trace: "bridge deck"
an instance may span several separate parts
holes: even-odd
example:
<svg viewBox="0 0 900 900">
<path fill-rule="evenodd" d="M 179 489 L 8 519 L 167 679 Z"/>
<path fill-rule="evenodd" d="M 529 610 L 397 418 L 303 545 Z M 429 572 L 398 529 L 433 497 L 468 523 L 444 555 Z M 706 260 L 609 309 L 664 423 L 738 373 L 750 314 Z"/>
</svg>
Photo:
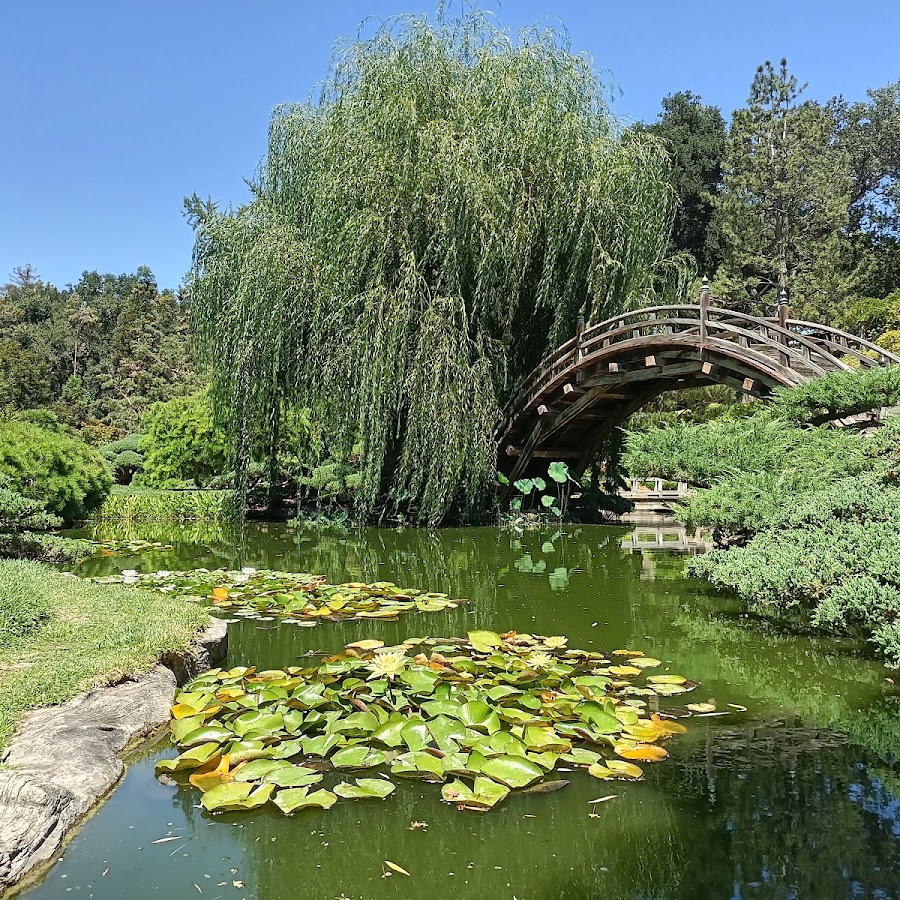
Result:
<svg viewBox="0 0 900 900">
<path fill-rule="evenodd" d="M 759 318 L 710 306 L 702 297 L 699 305 L 657 306 L 630 312 L 580 330 L 578 334 L 546 357 L 516 392 L 499 429 L 499 466 L 512 480 L 547 469 L 547 460 L 566 460 L 579 476 L 590 464 L 613 429 L 650 401 L 667 391 L 721 383 L 753 396 L 764 396 L 778 385 L 793 386 L 831 371 L 900 364 L 900 358 L 865 340 L 836 329 L 801 320 Z"/>
</svg>

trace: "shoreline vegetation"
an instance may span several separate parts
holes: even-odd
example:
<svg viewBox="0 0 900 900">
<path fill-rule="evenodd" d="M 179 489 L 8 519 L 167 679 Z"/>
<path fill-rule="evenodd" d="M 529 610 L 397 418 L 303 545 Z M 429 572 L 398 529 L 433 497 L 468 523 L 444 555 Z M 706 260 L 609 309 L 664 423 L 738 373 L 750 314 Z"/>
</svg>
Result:
<svg viewBox="0 0 900 900">
<path fill-rule="evenodd" d="M 775 618 L 800 615 L 810 628 L 866 637 L 890 667 L 900 667 L 900 414 L 888 415 L 880 427 L 860 430 L 813 424 L 900 402 L 900 371 L 888 370 L 859 373 L 834 373 L 791 391 L 778 391 L 771 401 L 756 405 L 750 415 L 724 416 L 710 422 L 657 427 L 629 434 L 624 456 L 625 466 L 637 477 L 657 476 L 686 481 L 698 489 L 677 508 L 676 517 L 689 526 L 710 529 L 717 549 L 689 560 L 688 573 L 734 593 L 755 612 Z"/>
<path fill-rule="evenodd" d="M 121 682 L 149 670 L 169 653 L 182 653 L 210 620 L 205 609 L 163 593 L 118 585 L 95 584 L 34 561 L 0 559 L 0 750 L 6 744 L 24 714 L 39 707 L 60 704 L 93 687 Z"/>
</svg>

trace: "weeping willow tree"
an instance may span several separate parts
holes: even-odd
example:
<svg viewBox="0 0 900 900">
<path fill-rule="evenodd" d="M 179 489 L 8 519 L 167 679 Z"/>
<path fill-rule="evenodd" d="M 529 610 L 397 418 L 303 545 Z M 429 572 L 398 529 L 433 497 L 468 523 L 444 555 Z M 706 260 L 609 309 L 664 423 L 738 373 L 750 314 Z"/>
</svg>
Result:
<svg viewBox="0 0 900 900">
<path fill-rule="evenodd" d="M 220 211 L 212 203 L 187 202 L 196 230 L 192 291 L 196 334 L 213 369 L 216 404 L 228 421 L 239 476 L 260 436 L 274 446 L 284 410 L 297 405 L 309 407 L 344 450 L 361 441 L 365 458 L 359 501 L 362 513 L 372 512 L 385 498 L 427 523 L 474 514 L 495 482 L 494 427 L 513 386 L 555 345 L 571 336 L 581 307 L 594 320 L 646 302 L 658 287 L 672 215 L 667 158 L 652 138 L 620 130 L 609 110 L 606 89 L 588 60 L 571 52 L 565 36 L 554 30 L 530 30 L 513 39 L 477 10 L 457 19 L 404 17 L 382 25 L 372 37 L 339 47 L 316 102 L 280 106 L 272 116 L 266 155 L 253 186 L 254 200 L 239 210 Z"/>
</svg>

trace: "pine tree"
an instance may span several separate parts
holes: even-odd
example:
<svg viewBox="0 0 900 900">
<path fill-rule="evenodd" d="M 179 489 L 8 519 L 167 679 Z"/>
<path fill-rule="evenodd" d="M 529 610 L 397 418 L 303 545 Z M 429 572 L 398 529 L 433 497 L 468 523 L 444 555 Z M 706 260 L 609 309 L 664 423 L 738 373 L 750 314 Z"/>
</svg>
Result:
<svg viewBox="0 0 900 900">
<path fill-rule="evenodd" d="M 846 287 L 841 264 L 841 229 L 847 224 L 852 182 L 847 154 L 835 144 L 836 122 L 831 110 L 811 101 L 799 101 L 803 90 L 783 59 L 778 70 L 768 61 L 757 69 L 746 108 L 735 111 L 729 135 L 723 189 L 718 200 L 718 216 L 728 252 L 718 281 L 733 303 L 749 303 L 758 312 L 770 312 L 780 292 L 787 292 L 792 304 L 810 315 L 826 316 Z"/>
</svg>

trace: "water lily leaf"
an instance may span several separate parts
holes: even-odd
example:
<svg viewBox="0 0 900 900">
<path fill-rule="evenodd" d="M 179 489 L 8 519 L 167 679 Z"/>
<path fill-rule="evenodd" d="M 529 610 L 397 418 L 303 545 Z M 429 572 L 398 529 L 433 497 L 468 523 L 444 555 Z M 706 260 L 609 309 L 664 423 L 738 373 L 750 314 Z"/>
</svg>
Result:
<svg viewBox="0 0 900 900">
<path fill-rule="evenodd" d="M 190 769 L 196 768 L 210 761 L 213 757 L 221 754 L 221 746 L 216 742 L 208 742 L 192 748 L 180 754 L 173 762 L 173 770 Z"/>
<path fill-rule="evenodd" d="M 515 695 L 521 695 L 521 691 L 508 685 L 496 685 L 487 691 L 487 696 L 494 701 L 499 701 L 507 697 Z"/>
<path fill-rule="evenodd" d="M 401 736 L 410 751 L 417 751 L 422 749 L 430 743 L 431 739 L 431 734 L 423 719 L 419 716 L 410 719 L 401 730 Z"/>
<path fill-rule="evenodd" d="M 564 761 L 580 766 L 589 766 L 599 761 L 602 757 L 600 753 L 583 748 L 575 747 L 569 753 L 563 754 L 560 758 Z"/>
<path fill-rule="evenodd" d="M 647 676 L 647 682 L 654 685 L 666 684 L 669 685 L 682 685 L 688 680 L 682 676 L 667 674 L 665 675 Z"/>
<path fill-rule="evenodd" d="M 614 665 L 609 667 L 609 672 L 614 675 L 619 676 L 626 676 L 641 675 L 641 669 L 630 665 Z"/>
<path fill-rule="evenodd" d="M 526 752 L 525 744 L 510 732 L 500 731 L 481 739 L 472 747 L 486 756 L 502 754 L 525 756 Z"/>
<path fill-rule="evenodd" d="M 420 669 L 406 669 L 400 673 L 400 680 L 410 688 L 412 693 L 416 693 L 427 694 L 433 692 L 438 679 L 438 676 L 432 672 Z"/>
<path fill-rule="evenodd" d="M 201 803 L 204 808 L 210 811 L 239 808 L 239 804 L 249 798 L 254 785 L 248 782 L 232 782 L 218 785 L 202 795 Z"/>
<path fill-rule="evenodd" d="M 320 789 L 312 793 L 308 793 L 308 788 L 302 787 L 279 790 L 273 802 L 286 814 L 291 814 L 302 808 L 315 807 L 327 809 L 334 805 L 337 801 L 337 796 L 330 791 Z"/>
<path fill-rule="evenodd" d="M 332 765 L 336 768 L 366 768 L 378 766 L 386 762 L 387 758 L 385 753 L 380 750 L 363 744 L 339 749 L 331 758 Z"/>
<path fill-rule="evenodd" d="M 471 701 L 462 705 L 460 712 L 460 719 L 466 726 L 481 731 L 485 731 L 490 734 L 501 729 L 501 724 L 498 716 L 494 709 L 482 701 Z"/>
<path fill-rule="evenodd" d="M 465 727 L 457 720 L 444 715 L 440 715 L 427 722 L 427 728 L 441 750 L 446 752 L 454 749 L 458 746 L 458 742 L 465 737 Z"/>
<path fill-rule="evenodd" d="M 575 708 L 575 714 L 580 718 L 591 723 L 596 731 L 602 734 L 610 734 L 620 732 L 623 726 L 617 717 L 607 712 L 603 705 L 595 701 L 588 701 L 578 704 Z"/>
<path fill-rule="evenodd" d="M 547 751 L 559 753 L 566 752 L 571 749 L 571 742 L 563 738 L 552 729 L 539 726 L 526 726 L 524 730 L 524 741 L 529 748 L 542 752 Z"/>
<path fill-rule="evenodd" d="M 380 648 L 385 646 L 383 641 L 372 639 L 367 639 L 347 644 L 345 647 L 364 650 L 371 650 Z"/>
<path fill-rule="evenodd" d="M 430 718 L 441 716 L 447 716 L 459 719 L 462 715 L 461 710 L 461 704 L 453 700 L 445 699 L 438 699 L 421 704 L 421 708 L 426 715 Z"/>
<path fill-rule="evenodd" d="M 481 769 L 483 774 L 512 788 L 526 787 L 544 776 L 544 769 L 535 763 L 520 756 L 504 755 L 487 759 Z"/>
<path fill-rule="evenodd" d="M 475 778 L 474 787 L 470 788 L 458 779 L 442 787 L 442 799 L 448 802 L 474 808 L 480 808 L 489 809 L 507 797 L 510 789 L 489 779 L 480 776 Z"/>
<path fill-rule="evenodd" d="M 682 734 L 687 732 L 686 726 L 667 718 L 665 719 L 655 713 L 651 715 L 651 722 L 662 731 L 666 735 Z"/>
<path fill-rule="evenodd" d="M 282 760 L 258 759 L 246 763 L 242 765 L 235 771 L 234 780 L 241 782 L 247 782 L 259 780 L 269 773 L 279 769 L 292 768 L 291 763 Z"/>
<path fill-rule="evenodd" d="M 234 720 L 233 725 L 235 733 L 239 736 L 244 736 L 251 733 L 261 735 L 272 735 L 284 729 L 284 723 L 283 714 L 279 712 L 271 713 L 260 710 L 253 712 L 244 713 Z"/>
<path fill-rule="evenodd" d="M 639 716 L 637 710 L 627 706 L 618 706 L 615 710 L 615 717 L 625 726 L 635 725 L 638 721 Z"/>
<path fill-rule="evenodd" d="M 330 729 L 332 733 L 337 732 L 345 733 L 348 732 L 354 732 L 362 734 L 368 734 L 374 732 L 379 726 L 379 722 L 375 715 L 371 712 L 357 712 L 346 716 L 338 720 L 331 725 Z"/>
<path fill-rule="evenodd" d="M 333 792 L 343 799 L 384 799 L 396 790 L 395 786 L 387 780 L 368 778 L 356 779 L 355 784 L 343 782 L 333 787 Z"/>
<path fill-rule="evenodd" d="M 623 777 L 631 779 L 636 779 L 642 777 L 643 773 L 639 766 L 619 760 L 612 759 L 607 761 L 606 766 L 617 775 Z"/>
<path fill-rule="evenodd" d="M 190 747 L 207 742 L 214 742 L 220 744 L 228 740 L 232 740 L 235 736 L 235 733 L 224 727 L 210 725 L 197 728 L 181 737 L 180 739 L 176 738 L 181 747 Z"/>
<path fill-rule="evenodd" d="M 293 740 L 285 740 L 267 750 L 267 756 L 272 759 L 287 759 L 291 757 L 299 755 L 304 752 L 303 743 L 302 739 L 295 739 Z"/>
<path fill-rule="evenodd" d="M 207 764 L 195 770 L 189 778 L 189 782 L 203 793 L 221 784 L 234 780 L 229 771 L 230 761 L 229 755 L 225 754 L 214 764 Z"/>
<path fill-rule="evenodd" d="M 652 685 L 655 693 L 661 696 L 672 696 L 688 692 L 689 688 L 679 684 L 661 683 Z"/>
<path fill-rule="evenodd" d="M 468 638 L 471 645 L 476 651 L 483 652 L 489 652 L 493 649 L 501 646 L 503 642 L 499 635 L 495 632 L 482 630 L 468 632 Z"/>
<path fill-rule="evenodd" d="M 336 734 L 323 734 L 315 737 L 305 738 L 301 740 L 303 752 L 311 756 L 326 757 L 331 750 L 340 743 L 340 736 Z"/>
<path fill-rule="evenodd" d="M 289 765 L 287 767 L 279 768 L 266 773 L 262 779 L 263 783 L 270 783 L 283 788 L 292 788 L 305 787 L 320 782 L 323 776 L 314 770 L 303 766 Z"/>
<path fill-rule="evenodd" d="M 439 779 L 443 779 L 444 773 L 444 766 L 442 760 L 424 751 L 414 753 L 410 752 L 397 757 L 392 764 L 391 773 L 401 775 L 419 777 L 428 777 L 435 776 Z"/>
<path fill-rule="evenodd" d="M 170 724 L 170 728 L 173 738 L 176 743 L 180 743 L 184 736 L 194 731 L 203 726 L 208 716 L 201 714 L 180 718 L 173 718 Z"/>
<path fill-rule="evenodd" d="M 403 742 L 402 731 L 407 722 L 406 718 L 397 714 L 392 714 L 386 723 L 385 723 L 373 732 L 372 739 L 378 741 L 390 747 L 399 747 Z"/>
<path fill-rule="evenodd" d="M 716 704 L 706 702 L 700 703 L 686 704 L 686 708 L 692 712 L 701 713 L 708 713 L 716 711 Z"/>
<path fill-rule="evenodd" d="M 642 761 L 660 761 L 668 756 L 667 752 L 663 747 L 652 744 L 639 744 L 635 746 L 617 751 L 618 755 L 626 759 Z"/>
<path fill-rule="evenodd" d="M 603 779 L 613 778 L 615 774 L 613 770 L 599 763 L 589 765 L 588 772 L 592 777 Z"/>
<path fill-rule="evenodd" d="M 661 665 L 661 660 L 649 657 L 632 657 L 629 661 L 632 666 L 636 666 L 642 669 L 647 668 L 652 668 Z"/>
</svg>

